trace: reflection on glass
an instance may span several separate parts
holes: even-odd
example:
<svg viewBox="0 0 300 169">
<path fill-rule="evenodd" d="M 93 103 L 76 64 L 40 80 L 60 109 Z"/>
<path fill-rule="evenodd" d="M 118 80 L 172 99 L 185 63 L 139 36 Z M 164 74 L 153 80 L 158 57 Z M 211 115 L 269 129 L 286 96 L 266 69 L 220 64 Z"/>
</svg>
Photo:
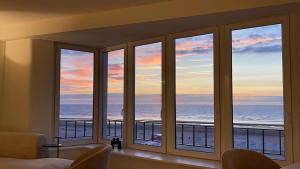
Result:
<svg viewBox="0 0 300 169">
<path fill-rule="evenodd" d="M 272 25 L 245 29 L 237 30 L 232 31 L 232 64 L 233 110 L 233 131 L 234 147 L 254 150 L 266 154 L 275 159 L 284 159 L 285 150 L 284 149 L 284 109 L 283 98 L 282 41 L 281 24 Z"/>
<path fill-rule="evenodd" d="M 94 53 L 72 50 L 65 49 L 61 49 L 60 64 L 60 102 L 59 117 L 60 121 L 59 130 L 59 136 L 64 139 L 70 140 L 71 139 L 89 139 L 92 137 L 93 123 L 93 83 L 94 61 Z"/>
<path fill-rule="evenodd" d="M 213 38 L 213 34 L 206 34 L 197 36 L 176 39 L 176 148 L 193 151 L 212 152 L 214 151 L 214 67 Z"/>
<path fill-rule="evenodd" d="M 107 139 L 118 138 L 122 139 L 123 135 L 123 117 L 124 109 L 123 105 L 124 77 L 124 49 L 112 51 L 107 53 L 107 91 L 106 106 L 106 110 L 103 117 L 104 130 L 103 131 L 103 137 Z"/>
<path fill-rule="evenodd" d="M 162 129 L 161 128 L 161 110 L 162 106 L 161 101 L 162 83 L 161 85 L 162 73 L 162 43 L 160 42 L 135 47 L 135 114 L 134 141 L 136 144 L 140 144 L 152 146 L 161 146 Z"/>
</svg>

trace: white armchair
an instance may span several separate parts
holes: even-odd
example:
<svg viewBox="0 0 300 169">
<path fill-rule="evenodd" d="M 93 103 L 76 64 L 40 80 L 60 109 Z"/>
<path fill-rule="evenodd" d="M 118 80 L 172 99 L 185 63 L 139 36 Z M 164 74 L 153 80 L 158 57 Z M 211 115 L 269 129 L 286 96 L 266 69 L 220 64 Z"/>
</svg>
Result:
<svg viewBox="0 0 300 169">
<path fill-rule="evenodd" d="M 48 156 L 47 149 L 42 146 L 45 144 L 45 139 L 42 134 L 31 133 L 9 132 L 0 132 L 0 168 L 3 169 L 66 169 L 70 166 L 73 161 L 64 159 L 52 158 L 43 158 Z"/>
<path fill-rule="evenodd" d="M 44 157 L 48 157 L 48 153 L 46 148 L 42 148 L 45 143 L 45 139 L 42 134 L 32 133 L 8 132 L 0 132 L 0 157 L 14 158 L 23 159 L 35 159 Z"/>
</svg>

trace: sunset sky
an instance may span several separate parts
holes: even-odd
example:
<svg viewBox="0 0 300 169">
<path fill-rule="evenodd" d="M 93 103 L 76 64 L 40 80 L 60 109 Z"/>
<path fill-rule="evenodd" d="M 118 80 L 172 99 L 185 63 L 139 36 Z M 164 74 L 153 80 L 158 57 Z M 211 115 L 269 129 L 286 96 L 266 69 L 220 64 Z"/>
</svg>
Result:
<svg viewBox="0 0 300 169">
<path fill-rule="evenodd" d="M 119 49 L 121 50 L 117 50 L 109 52 L 108 53 L 108 92 L 111 93 L 123 93 L 124 79 L 124 49 Z"/>
<path fill-rule="evenodd" d="M 282 96 L 283 89 L 282 86 L 282 46 L 281 29 L 281 25 L 277 24 L 279 25 L 275 25 L 239 30 L 233 31 L 232 35 L 233 43 L 233 52 L 232 60 L 233 69 L 232 67 L 233 75 L 233 94 L 241 96 Z"/>
<path fill-rule="evenodd" d="M 74 50 L 61 49 L 61 59 L 60 86 L 60 90 L 61 94 L 92 94 L 93 92 L 93 76 L 94 54 L 89 52 L 76 51 Z"/>
<path fill-rule="evenodd" d="M 159 43 L 155 43 L 146 45 L 138 46 L 135 47 L 135 66 L 136 64 L 135 73 L 135 91 L 136 95 L 147 94 L 161 94 L 161 89 L 162 83 L 161 85 L 162 79 L 161 81 L 162 76 L 161 72 L 162 66 L 161 68 L 162 58 L 162 52 L 161 48 L 162 44 L 160 41 Z"/>
<path fill-rule="evenodd" d="M 233 61 L 233 91 L 235 96 L 282 96 L 282 56 L 281 33 L 281 25 L 273 25 L 268 26 L 232 31 Z M 213 34 L 209 34 L 177 39 L 176 42 L 176 90 L 177 94 L 201 94 L 208 95 L 213 94 Z M 91 94 L 93 91 L 92 83 L 93 75 L 93 54 L 91 53 L 61 49 L 61 94 Z M 135 47 L 136 58 L 136 95 L 151 94 L 161 94 L 161 43 L 152 44 Z M 109 86 L 108 91 L 115 94 L 122 93 L 123 89 L 124 65 L 124 50 L 119 50 L 108 53 L 109 60 L 108 81 Z"/>
</svg>

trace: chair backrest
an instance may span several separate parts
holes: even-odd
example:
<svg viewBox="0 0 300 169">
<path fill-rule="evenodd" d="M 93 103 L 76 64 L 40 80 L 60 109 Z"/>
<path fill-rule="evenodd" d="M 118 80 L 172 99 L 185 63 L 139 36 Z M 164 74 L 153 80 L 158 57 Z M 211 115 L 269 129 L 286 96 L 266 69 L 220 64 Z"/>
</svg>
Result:
<svg viewBox="0 0 300 169">
<path fill-rule="evenodd" d="M 108 161 L 110 157 L 111 147 L 110 145 L 106 145 L 106 144 L 97 147 L 83 154 L 78 158 L 71 164 L 70 169 L 107 169 L 108 167 Z"/>
<path fill-rule="evenodd" d="M 0 157 L 14 158 L 25 159 L 34 159 L 43 157 L 47 157 L 47 149 L 42 147 L 46 141 L 45 137 L 41 134 L 36 133 L 18 132 L 7 132 L 1 131 L 0 134 Z"/>
<path fill-rule="evenodd" d="M 279 169 L 280 167 L 278 164 L 266 156 L 260 153 L 254 151 L 239 149 L 233 149 L 225 152 L 222 157 L 222 169 Z"/>
</svg>

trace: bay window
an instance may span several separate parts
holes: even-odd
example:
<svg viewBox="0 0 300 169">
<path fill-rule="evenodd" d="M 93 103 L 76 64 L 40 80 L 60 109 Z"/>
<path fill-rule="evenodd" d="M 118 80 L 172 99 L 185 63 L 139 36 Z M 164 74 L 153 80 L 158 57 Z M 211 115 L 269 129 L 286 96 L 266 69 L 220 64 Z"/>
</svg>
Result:
<svg viewBox="0 0 300 169">
<path fill-rule="evenodd" d="M 98 133 L 100 140 L 110 140 L 114 138 L 120 138 L 124 143 L 124 147 L 163 153 L 216 160 L 220 160 L 222 152 L 232 148 L 239 148 L 253 150 L 263 153 L 276 160 L 283 161 L 290 161 L 292 149 L 291 116 L 291 59 L 289 53 L 289 37 L 288 20 L 282 17 L 237 24 L 233 24 L 188 32 L 172 34 L 162 37 L 132 42 L 117 48 L 111 48 L 102 53 L 98 63 L 95 59 L 96 53 L 94 49 L 74 48 L 62 45 L 59 49 L 58 97 L 56 98 L 59 123 L 58 136 L 68 140 L 93 140 Z"/>
</svg>

